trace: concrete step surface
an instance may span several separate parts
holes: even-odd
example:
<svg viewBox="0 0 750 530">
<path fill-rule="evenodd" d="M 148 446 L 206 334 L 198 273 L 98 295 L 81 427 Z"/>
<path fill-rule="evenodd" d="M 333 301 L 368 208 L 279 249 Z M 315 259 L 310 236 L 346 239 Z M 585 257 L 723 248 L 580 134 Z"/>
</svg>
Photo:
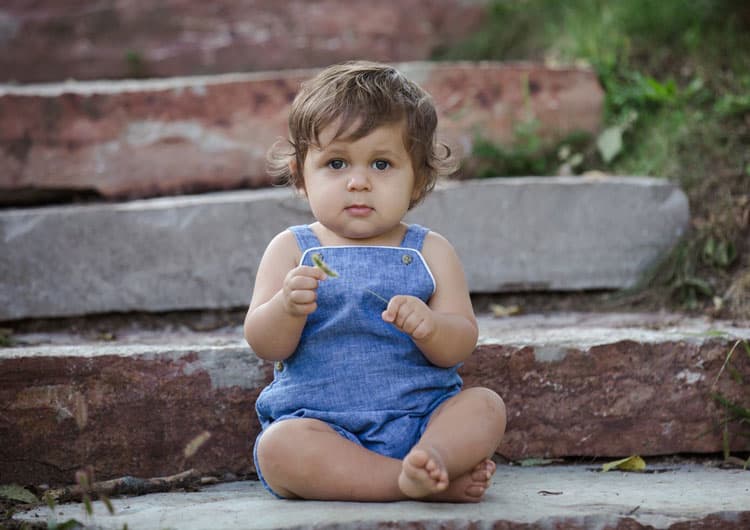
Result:
<svg viewBox="0 0 750 530">
<path fill-rule="evenodd" d="M 122 529 L 125 524 L 135 530 L 291 529 L 304 528 L 329 529 L 383 529 L 387 528 L 430 529 L 516 529 L 599 530 L 671 529 L 675 530 L 750 529 L 750 471 L 719 469 L 698 464 L 670 464 L 656 463 L 640 473 L 613 471 L 602 473 L 599 466 L 580 465 L 543 467 L 499 466 L 491 487 L 481 504 L 448 504 L 415 502 L 377 503 L 355 503 L 276 500 L 256 480 L 226 483 L 204 488 L 200 491 L 164 493 L 112 500 L 116 514 L 110 515 L 101 502 L 94 502 L 94 517 L 87 517 L 82 504 L 67 504 L 56 507 L 52 515 L 47 507 L 16 515 L 16 519 L 39 523 L 53 516 L 59 523 L 72 517 L 102 529 Z"/>
<path fill-rule="evenodd" d="M 105 204 L 0 210 L 0 320 L 136 311 L 149 312 L 246 307 L 250 299 L 258 264 L 270 239 L 290 225 L 313 222 L 307 203 L 288 189 L 265 189 Z M 633 177 L 590 178 L 576 177 L 532 177 L 448 182 L 407 215 L 407 221 L 421 223 L 450 239 L 462 260 L 471 292 L 617 289 L 634 285 L 643 273 L 671 248 L 689 226 L 689 210 L 685 194 L 673 184 L 663 180 Z"/>
<path fill-rule="evenodd" d="M 244 343 L 240 324 L 204 333 L 178 327 L 148 330 L 123 328 L 100 334 L 39 333 L 17 334 L 15 347 L 0 349 L 0 438 L 13 442 L 0 444 L 0 476 L 4 482 L 68 484 L 76 471 L 91 463 L 100 481 L 127 475 L 142 477 L 168 476 L 191 468 L 216 477 L 252 475 L 250 449 L 259 427 L 254 411 L 255 398 L 272 377 L 272 365 L 258 360 Z M 615 457 L 636 454 L 647 456 L 687 453 L 719 453 L 725 448 L 721 425 L 727 414 L 712 396 L 718 394 L 747 407 L 747 387 L 736 377 L 750 378 L 750 356 L 745 355 L 741 341 L 750 341 L 750 323 L 735 323 L 665 314 L 614 314 L 527 315 L 502 319 L 480 316 L 480 345 L 460 370 L 466 386 L 487 386 L 505 398 L 509 417 L 507 435 L 497 454 L 512 462 L 531 457 Z M 727 440 L 733 452 L 750 451 L 746 426 L 730 421 Z M 209 437 L 195 454 L 186 454 L 185 447 L 198 437 Z"/>
</svg>

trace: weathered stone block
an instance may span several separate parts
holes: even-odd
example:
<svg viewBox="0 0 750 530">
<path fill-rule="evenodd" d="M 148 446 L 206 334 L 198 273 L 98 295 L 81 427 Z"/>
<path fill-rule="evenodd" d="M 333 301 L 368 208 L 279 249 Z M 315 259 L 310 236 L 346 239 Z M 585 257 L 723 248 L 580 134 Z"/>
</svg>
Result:
<svg viewBox="0 0 750 530">
<path fill-rule="evenodd" d="M 52 85 L 0 86 L 0 204 L 27 204 L 51 192 L 93 192 L 108 198 L 135 198 L 191 192 L 267 186 L 271 183 L 265 169 L 267 149 L 280 137 L 285 136 L 289 105 L 303 80 L 314 74 L 313 70 L 138 81 L 69 82 Z M 574 131 L 597 132 L 601 122 L 603 93 L 592 70 L 575 68 L 550 68 L 535 64 L 467 63 L 408 63 L 399 66 L 432 93 L 441 116 L 441 133 L 457 152 L 469 152 L 477 134 L 501 143 L 512 139 L 515 125 L 533 117 L 539 123 L 539 135 L 547 139 L 560 138 Z"/>
<path fill-rule="evenodd" d="M 284 188 L 145 200 L 128 203 L 22 209 L 0 211 L 0 320 L 113 312 L 241 307 L 249 303 L 258 263 L 269 240 L 285 227 L 312 221 L 307 203 Z M 675 186 L 662 180 L 635 178 L 587 179 L 569 178 L 495 179 L 454 183 L 436 191 L 409 215 L 409 221 L 421 223 L 450 238 L 462 259 L 469 287 L 474 292 L 546 290 L 615 289 L 632 285 L 644 271 L 679 239 L 689 220 L 686 196 Z"/>
<path fill-rule="evenodd" d="M 236 346 L 200 346 L 183 343 L 157 346 L 133 345 L 66 346 L 0 350 L 0 397 L 2 401 L 0 422 L 0 473 L 6 482 L 35 483 L 69 483 L 77 470 L 92 464 L 99 478 L 129 475 L 147 477 L 167 475 L 190 467 L 220 475 L 227 472 L 242 474 L 252 471 L 250 453 L 253 433 L 259 429 L 253 410 L 255 399 L 273 369 L 260 365 L 250 350 L 237 342 Z M 194 456 L 185 456 L 186 446 L 203 432 L 211 434 Z"/>
<path fill-rule="evenodd" d="M 4 481 L 26 484 L 69 482 L 75 470 L 92 463 L 100 479 L 126 475 L 146 477 L 170 475 L 191 467 L 208 474 L 244 474 L 253 471 L 249 451 L 260 428 L 253 410 L 256 396 L 271 379 L 271 363 L 260 363 L 241 339 L 241 327 L 206 334 L 150 332 L 129 340 L 126 333 L 112 344 L 83 341 L 77 346 L 55 344 L 59 339 L 47 339 L 47 345 L 0 349 L 0 439 L 0 473 Z M 508 406 L 508 433 L 498 452 L 508 458 L 582 456 L 593 457 L 644 456 L 683 453 L 719 453 L 723 448 L 721 423 L 726 416 L 712 396 L 716 393 L 747 407 L 747 390 L 721 368 L 737 340 L 750 340 L 750 326 L 739 328 L 728 323 L 649 315 L 614 315 L 607 316 L 575 315 L 563 318 L 518 317 L 505 320 L 480 318 L 481 345 L 460 370 L 466 386 L 487 386 L 502 395 Z M 729 427 L 731 451 L 750 451 L 747 427 L 733 421 Z M 737 354 L 730 367 L 747 380 L 750 375 L 750 358 Z M 204 431 L 211 436 L 193 456 L 185 456 L 185 446 Z"/>
<path fill-rule="evenodd" d="M 462 374 L 467 385 L 492 387 L 506 399 L 509 417 L 507 436 L 498 452 L 513 460 L 529 457 L 589 456 L 596 457 L 690 453 L 717 453 L 722 451 L 722 423 L 727 417 L 726 412 L 713 396 L 720 394 L 736 404 L 750 405 L 746 384 L 736 381 L 722 369 L 728 355 L 739 339 L 750 340 L 750 327 L 733 327 L 727 324 L 685 320 L 669 323 L 660 318 L 614 314 L 594 317 L 580 321 L 528 316 L 503 321 L 483 320 L 481 344 L 464 366 Z M 750 451 L 750 431 L 736 420 L 730 423 L 730 444 L 733 451 Z M 750 358 L 737 350 L 731 365 L 746 381 L 750 374 Z"/>
<path fill-rule="evenodd" d="M 380 0 L 331 0 L 301 1 L 247 0 L 240 2 L 229 0 L 164 2 L 104 0 L 93 6 L 87 2 L 68 2 L 64 5 L 54 0 L 40 0 L 32 3 L 20 1 L 4 2 L 0 9 L 0 82 L 45 82 L 69 79 L 111 79 L 137 76 L 164 77 L 312 67 L 355 58 L 389 61 L 427 60 L 436 48 L 446 46 L 468 35 L 479 26 L 486 15 L 486 0 Z"/>
</svg>

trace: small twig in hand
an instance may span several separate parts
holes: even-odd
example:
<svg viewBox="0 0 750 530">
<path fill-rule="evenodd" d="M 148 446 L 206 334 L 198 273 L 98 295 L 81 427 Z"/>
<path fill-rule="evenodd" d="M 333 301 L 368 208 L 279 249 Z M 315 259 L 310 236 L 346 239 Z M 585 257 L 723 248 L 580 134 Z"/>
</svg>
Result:
<svg viewBox="0 0 750 530">
<path fill-rule="evenodd" d="M 321 269 L 327 276 L 335 278 L 339 276 L 337 272 L 328 266 L 324 261 L 321 255 L 317 253 L 311 255 L 311 259 L 315 266 Z"/>
<path fill-rule="evenodd" d="M 338 273 L 325 263 L 321 255 L 317 253 L 311 254 L 311 259 L 314 265 L 319 268 L 328 276 L 334 278 L 338 277 L 340 275 Z M 382 301 L 387 305 L 389 304 L 389 300 L 377 293 L 371 290 L 372 289 L 365 288 L 365 291 L 373 295 Z"/>
<path fill-rule="evenodd" d="M 387 305 L 389 304 L 389 300 L 388 300 L 382 296 L 368 288 L 365 288 L 365 291 L 373 295 L 382 301 Z"/>
</svg>

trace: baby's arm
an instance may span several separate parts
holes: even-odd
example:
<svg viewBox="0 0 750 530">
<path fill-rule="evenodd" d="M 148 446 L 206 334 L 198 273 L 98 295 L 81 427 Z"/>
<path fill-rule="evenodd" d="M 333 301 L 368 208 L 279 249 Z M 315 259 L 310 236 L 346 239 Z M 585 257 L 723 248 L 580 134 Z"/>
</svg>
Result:
<svg viewBox="0 0 750 530">
<path fill-rule="evenodd" d="M 261 260 L 256 277 L 253 295 L 244 323 L 244 332 L 246 340 L 258 357 L 268 360 L 283 360 L 290 356 L 297 346 L 308 315 L 316 310 L 316 292 L 319 280 L 325 280 L 325 274 L 318 268 L 298 265 L 300 254 L 293 234 L 287 230 L 276 236 L 269 244 Z"/>
<path fill-rule="evenodd" d="M 432 271 L 437 286 L 435 292 L 427 304 L 412 296 L 394 296 L 383 313 L 383 319 L 409 334 L 426 357 L 435 365 L 446 367 L 454 366 L 469 357 L 475 348 L 478 335 L 478 328 L 461 263 L 451 244 L 445 238 L 431 231 L 426 237 L 422 252 Z"/>
</svg>

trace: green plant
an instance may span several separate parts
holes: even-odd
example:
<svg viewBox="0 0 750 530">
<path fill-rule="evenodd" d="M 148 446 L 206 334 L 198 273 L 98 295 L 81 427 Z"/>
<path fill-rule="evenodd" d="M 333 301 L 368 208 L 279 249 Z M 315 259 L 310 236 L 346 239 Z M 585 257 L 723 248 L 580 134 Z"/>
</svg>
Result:
<svg viewBox="0 0 750 530">
<path fill-rule="evenodd" d="M 722 408 L 724 412 L 724 418 L 720 421 L 723 437 L 723 451 L 725 461 L 731 459 L 729 426 L 733 424 L 745 430 L 740 432 L 750 439 L 750 403 L 741 403 L 728 397 L 715 389 L 724 372 L 728 373 L 733 382 L 742 388 L 746 388 L 746 377 L 750 374 L 744 373 L 733 364 L 733 356 L 739 349 L 740 344 L 747 357 L 747 361 L 750 361 L 750 343 L 746 340 L 737 340 L 727 355 L 711 387 L 711 396 Z M 750 456 L 744 463 L 745 470 L 750 466 Z"/>
<path fill-rule="evenodd" d="M 125 59 L 127 76 L 133 78 L 143 78 L 148 77 L 148 69 L 146 61 L 140 52 L 133 50 L 128 50 L 125 54 Z"/>
<path fill-rule="evenodd" d="M 509 146 L 504 146 L 480 136 L 475 137 L 471 155 L 474 166 L 471 171 L 476 178 L 484 178 L 502 176 L 545 175 L 549 169 L 548 161 L 540 152 L 540 138 L 535 134 L 536 122 L 529 122 L 516 128 L 516 140 Z"/>
<path fill-rule="evenodd" d="M 715 290 L 709 282 L 698 275 L 695 265 L 697 261 L 696 256 L 699 252 L 695 240 L 684 240 L 678 244 L 656 268 L 654 275 L 646 279 L 646 284 L 641 287 L 651 287 L 666 286 L 671 297 L 675 298 L 679 303 L 691 309 L 696 309 L 700 296 L 711 297 Z"/>
<path fill-rule="evenodd" d="M 77 486 L 80 491 L 81 497 L 84 507 L 85 516 L 89 517 L 93 516 L 93 508 L 92 499 L 96 497 L 103 503 L 110 515 L 115 515 L 115 510 L 108 496 L 101 491 L 97 491 L 95 484 L 93 470 L 93 466 L 87 466 L 86 468 L 77 472 L 75 476 Z M 50 509 L 50 518 L 47 524 L 49 530 L 66 530 L 81 529 L 85 530 L 88 526 L 73 517 L 58 523 L 55 513 L 56 501 L 51 495 L 45 495 L 45 500 Z M 124 523 L 123 530 L 127 530 L 128 526 Z"/>
<path fill-rule="evenodd" d="M 12 336 L 13 334 L 13 330 L 9 328 L 0 328 L 0 348 L 5 347 L 11 347 L 15 344 Z"/>
<path fill-rule="evenodd" d="M 546 36 L 537 30 L 540 21 L 544 21 L 550 13 L 547 9 L 556 9 L 557 2 L 546 1 L 538 2 L 516 2 L 494 1 L 489 6 L 483 27 L 461 42 L 453 44 L 449 47 L 439 46 L 433 51 L 432 58 L 436 60 L 459 60 L 463 59 L 476 60 L 504 60 L 525 59 L 539 56 L 547 46 Z"/>
<path fill-rule="evenodd" d="M 592 136 L 586 132 L 573 132 L 558 142 L 552 143 L 546 142 L 537 134 L 538 124 L 536 120 L 520 123 L 514 130 L 514 139 L 510 144 L 506 145 L 490 140 L 480 134 L 475 137 L 471 154 L 463 165 L 463 173 L 476 178 L 527 176 L 542 176 L 559 173 L 576 173 L 586 169 L 586 162 L 590 157 L 587 153 Z"/>
<path fill-rule="evenodd" d="M 698 0 L 686 1 L 630 0 L 621 3 L 604 0 L 496 0 L 491 5 L 484 28 L 450 50 L 440 50 L 437 59 L 543 60 L 558 63 L 587 63 L 594 68 L 605 91 L 604 122 L 600 136 L 572 150 L 584 156 L 576 158 L 576 173 L 592 169 L 612 174 L 658 176 L 680 183 L 690 199 L 694 229 L 688 232 L 682 244 L 666 257 L 659 273 L 653 272 L 641 283 L 655 299 L 663 295 L 690 310 L 719 308 L 729 292 L 734 300 L 750 297 L 750 286 L 736 277 L 750 262 L 746 234 L 748 224 L 742 199 L 749 197 L 750 157 L 750 11 L 742 0 Z M 477 175 L 485 176 L 504 174 L 553 174 L 559 167 L 547 146 L 538 148 L 522 134 L 516 134 L 513 141 L 501 146 L 481 139 L 475 145 Z M 735 315 L 750 319 L 750 304 L 731 303 Z"/>
<path fill-rule="evenodd" d="M 730 268 L 738 258 L 737 250 L 733 242 L 721 233 L 712 231 L 712 227 L 706 227 L 677 244 L 668 254 L 642 277 L 640 283 L 632 290 L 637 291 L 665 288 L 669 296 L 681 305 L 689 309 L 697 309 L 702 299 L 706 298 L 712 300 L 716 297 L 717 287 L 710 279 Z M 722 304 L 719 300 L 715 304 Z"/>
</svg>

